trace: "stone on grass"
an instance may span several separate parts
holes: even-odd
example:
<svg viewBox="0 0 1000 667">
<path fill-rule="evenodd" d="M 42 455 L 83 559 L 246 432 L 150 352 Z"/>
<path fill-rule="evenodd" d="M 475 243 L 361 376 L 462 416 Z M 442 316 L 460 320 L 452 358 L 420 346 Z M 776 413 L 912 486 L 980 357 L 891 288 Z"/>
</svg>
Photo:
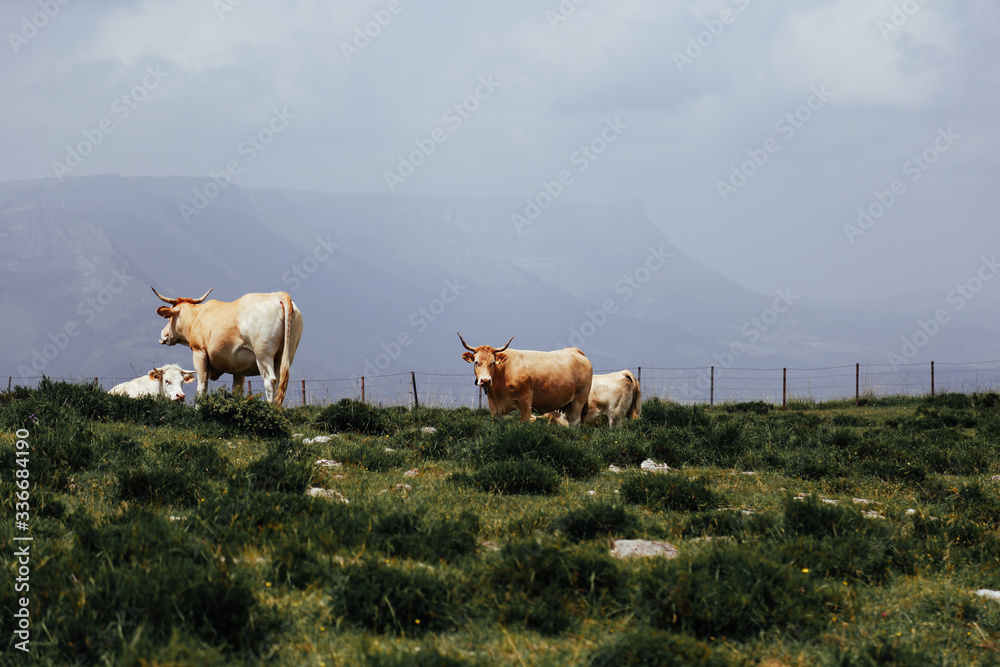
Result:
<svg viewBox="0 0 1000 667">
<path fill-rule="evenodd" d="M 620 539 L 614 541 L 610 555 L 617 558 L 622 559 L 660 557 L 669 559 L 676 558 L 678 554 L 678 549 L 668 542 L 644 540 L 640 539 Z"/>
</svg>

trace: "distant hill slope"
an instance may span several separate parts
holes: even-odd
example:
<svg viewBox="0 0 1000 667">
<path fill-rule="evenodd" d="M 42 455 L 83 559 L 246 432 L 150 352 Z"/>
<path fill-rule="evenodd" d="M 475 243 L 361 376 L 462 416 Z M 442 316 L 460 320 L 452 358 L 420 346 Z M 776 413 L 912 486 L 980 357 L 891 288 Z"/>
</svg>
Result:
<svg viewBox="0 0 1000 667">
<path fill-rule="evenodd" d="M 190 366 L 190 350 L 156 344 L 163 322 L 154 312 L 159 303 L 149 286 L 172 296 L 197 296 L 214 286 L 212 297 L 227 301 L 252 291 L 288 290 L 304 314 L 305 330 L 292 378 L 337 377 L 414 369 L 466 373 L 456 330 L 471 343 L 500 345 L 515 334 L 514 348 L 543 349 L 572 344 L 583 348 L 599 370 L 635 366 L 691 366 L 723 363 L 734 342 L 745 346 L 731 365 L 818 365 L 883 359 L 904 332 L 935 311 L 938 295 L 920 295 L 867 309 L 862 305 L 809 303 L 795 294 L 794 284 L 775 286 L 782 294 L 759 295 L 734 283 L 675 248 L 645 216 L 640 202 L 594 205 L 555 203 L 519 232 L 510 217 L 525 210 L 523 199 L 372 196 L 241 188 L 205 189 L 208 179 L 101 176 L 0 184 L 0 302 L 6 317 L 0 318 L 0 373 L 87 377 L 131 377 L 163 362 Z M 989 358 L 996 327 L 981 315 L 931 341 L 926 351 L 940 350 L 947 339 L 962 340 L 963 354 Z M 218 195 L 202 200 L 195 209 L 195 191 Z M 186 222 L 180 205 L 192 206 Z"/>
</svg>

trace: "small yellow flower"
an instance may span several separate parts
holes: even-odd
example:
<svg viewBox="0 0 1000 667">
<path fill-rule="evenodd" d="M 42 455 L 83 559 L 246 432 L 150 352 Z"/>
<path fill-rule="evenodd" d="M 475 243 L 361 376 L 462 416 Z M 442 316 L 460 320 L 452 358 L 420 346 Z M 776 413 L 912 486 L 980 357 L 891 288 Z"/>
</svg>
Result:
<svg viewBox="0 0 1000 667">
<path fill-rule="evenodd" d="M 415 623 L 418 624 L 420 624 L 420 619 L 415 619 Z"/>
<path fill-rule="evenodd" d="M 271 582 L 265 582 L 265 586 L 267 587 L 271 587 Z"/>
<path fill-rule="evenodd" d="M 801 572 L 802 571 L 804 573 L 809 573 L 809 569 L 807 568 L 802 568 Z"/>
</svg>

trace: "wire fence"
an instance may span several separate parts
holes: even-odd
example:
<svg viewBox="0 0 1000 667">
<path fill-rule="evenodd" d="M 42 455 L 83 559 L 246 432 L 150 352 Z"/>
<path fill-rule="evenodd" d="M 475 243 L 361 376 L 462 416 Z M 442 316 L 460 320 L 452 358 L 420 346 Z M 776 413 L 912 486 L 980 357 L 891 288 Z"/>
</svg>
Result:
<svg viewBox="0 0 1000 667">
<path fill-rule="evenodd" d="M 863 363 L 811 368 L 744 368 L 720 366 L 684 367 L 634 367 L 629 369 L 639 379 L 644 399 L 656 397 L 684 404 L 706 404 L 759 401 L 782 405 L 790 401 L 821 401 L 897 395 L 933 395 L 939 393 L 981 393 L 1000 390 L 1000 360 L 972 362 L 932 362 L 894 365 Z M 412 371 L 395 374 L 324 379 L 290 380 L 284 405 L 326 405 L 350 398 L 381 406 L 481 407 L 487 404 L 471 373 L 454 374 Z M 106 390 L 131 378 L 61 378 L 49 377 L 53 380 L 92 383 Z M 7 376 L 7 389 L 17 386 L 35 387 L 42 377 Z M 264 393 L 260 378 L 249 378 L 246 389 L 252 393 Z M 231 386 L 231 381 L 209 382 L 209 391 Z M 594 370 L 598 374 L 618 371 L 622 369 Z"/>
</svg>

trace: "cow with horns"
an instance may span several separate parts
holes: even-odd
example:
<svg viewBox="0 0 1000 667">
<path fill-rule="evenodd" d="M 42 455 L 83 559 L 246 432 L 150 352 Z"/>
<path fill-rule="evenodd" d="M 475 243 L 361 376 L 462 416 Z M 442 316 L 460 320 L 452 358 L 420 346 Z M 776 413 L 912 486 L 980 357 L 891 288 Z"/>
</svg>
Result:
<svg viewBox="0 0 1000 667">
<path fill-rule="evenodd" d="M 459 338 L 467 351 L 461 356 L 468 362 L 474 364 L 475 381 L 486 393 L 491 412 L 494 416 L 507 414 L 515 408 L 519 410 L 522 422 L 532 420 L 532 409 L 542 412 L 561 411 L 565 414 L 567 426 L 578 426 L 585 412 L 590 393 L 593 373 L 591 362 L 580 349 L 572 347 L 554 351 L 541 351 L 508 349 L 513 337 L 500 349 L 485 345 L 474 348 L 468 345 L 459 333 Z"/>
<path fill-rule="evenodd" d="M 291 364 L 301 337 L 303 325 L 301 313 L 286 292 L 247 294 L 233 302 L 205 301 L 212 289 L 199 298 L 167 298 L 152 288 L 157 297 L 169 305 L 157 308 L 157 314 L 168 320 L 161 333 L 160 343 L 166 345 L 184 344 L 192 349 L 194 366 L 197 374 L 197 396 L 205 393 L 209 379 L 215 380 L 225 373 L 233 374 L 233 392 L 241 395 L 244 376 L 262 376 L 267 400 L 281 406 L 287 389 Z"/>
</svg>

